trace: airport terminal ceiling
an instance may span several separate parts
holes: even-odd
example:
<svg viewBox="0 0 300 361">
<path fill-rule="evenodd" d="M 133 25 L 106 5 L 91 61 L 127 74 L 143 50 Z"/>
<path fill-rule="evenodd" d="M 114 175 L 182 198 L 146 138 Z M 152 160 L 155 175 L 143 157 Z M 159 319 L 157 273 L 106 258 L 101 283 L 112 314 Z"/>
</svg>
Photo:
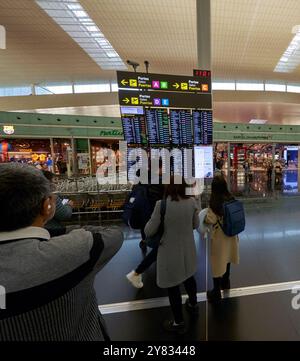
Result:
<svg viewBox="0 0 300 361">
<path fill-rule="evenodd" d="M 80 0 L 80 3 L 94 21 L 101 29 L 123 60 L 132 59 L 142 63 L 145 59 L 150 61 L 152 72 L 165 73 L 190 74 L 192 69 L 197 66 L 196 31 L 196 0 L 191 0 Z M 212 0 L 213 75 L 217 79 L 246 79 L 300 81 L 300 71 L 299 67 L 292 73 L 273 73 L 274 68 L 293 37 L 292 28 L 299 23 L 300 3 L 296 0 Z M 0 0 L 0 23 L 7 28 L 7 50 L 1 52 L 0 73 L 1 85 L 26 84 L 36 83 L 104 79 L 114 79 L 115 71 L 103 71 L 33 0 Z"/>
</svg>

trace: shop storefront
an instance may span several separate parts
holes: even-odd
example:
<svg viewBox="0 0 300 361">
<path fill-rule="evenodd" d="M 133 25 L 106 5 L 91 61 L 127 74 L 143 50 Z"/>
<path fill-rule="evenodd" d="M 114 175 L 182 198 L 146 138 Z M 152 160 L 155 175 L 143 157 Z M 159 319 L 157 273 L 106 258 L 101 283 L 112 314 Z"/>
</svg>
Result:
<svg viewBox="0 0 300 361">
<path fill-rule="evenodd" d="M 49 139 L 0 139 L 0 162 L 15 162 L 31 164 L 41 169 L 51 169 L 51 163 L 52 159 L 50 141 Z"/>
<path fill-rule="evenodd" d="M 300 144 L 268 143 L 215 143 L 215 164 L 217 169 L 221 169 L 226 176 L 232 192 L 238 196 L 254 196 L 267 197 L 274 194 L 291 194 L 300 193 L 300 180 L 298 163 L 300 148 Z"/>
<path fill-rule="evenodd" d="M 91 139 L 90 141 L 91 153 L 91 162 L 92 174 L 95 174 L 98 168 L 109 160 L 108 153 L 107 155 L 107 150 L 112 150 L 113 152 L 111 154 L 115 159 L 112 160 L 116 163 L 116 167 L 118 170 L 119 162 L 119 140 L 107 140 Z"/>
</svg>

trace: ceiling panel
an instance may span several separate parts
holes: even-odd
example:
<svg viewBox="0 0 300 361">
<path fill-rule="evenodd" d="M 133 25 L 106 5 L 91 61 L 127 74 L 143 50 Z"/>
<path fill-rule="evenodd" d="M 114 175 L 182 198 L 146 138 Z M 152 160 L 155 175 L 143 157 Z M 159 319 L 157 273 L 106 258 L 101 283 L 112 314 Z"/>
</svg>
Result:
<svg viewBox="0 0 300 361">
<path fill-rule="evenodd" d="M 196 0 L 81 0 L 80 2 L 124 60 L 133 59 L 141 63 L 149 59 L 151 72 L 190 74 L 197 63 L 196 34 Z M 300 0 L 211 0 L 212 8 L 213 73 L 215 78 L 224 79 L 268 79 L 292 81 L 300 81 L 300 66 L 291 74 L 274 73 L 273 70 L 292 38 L 292 27 L 300 23 Z M 0 0 L 0 24 L 7 27 L 7 50 L 0 50 L 0 85 L 12 84 L 68 81 L 73 80 L 110 79 L 115 77 L 115 72 L 101 70 L 75 42 L 45 13 L 37 6 L 34 0 Z"/>
<path fill-rule="evenodd" d="M 252 119 L 258 119 L 267 120 L 267 124 L 300 125 L 300 104 L 276 103 L 264 103 L 238 102 L 240 103 L 232 102 L 218 102 L 214 104 L 214 121 L 229 123 L 248 123 Z"/>
</svg>

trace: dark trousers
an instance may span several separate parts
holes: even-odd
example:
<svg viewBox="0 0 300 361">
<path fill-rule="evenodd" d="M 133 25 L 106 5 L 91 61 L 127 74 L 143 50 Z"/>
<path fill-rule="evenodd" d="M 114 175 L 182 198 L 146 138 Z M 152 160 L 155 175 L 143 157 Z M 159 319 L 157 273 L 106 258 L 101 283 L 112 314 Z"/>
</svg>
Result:
<svg viewBox="0 0 300 361">
<path fill-rule="evenodd" d="M 137 274 L 141 274 L 147 269 L 155 262 L 157 258 L 158 248 L 154 248 L 147 254 L 143 260 L 138 266 L 135 271 Z"/>
<path fill-rule="evenodd" d="M 145 240 L 146 238 L 145 231 L 144 233 L 144 228 L 141 229 L 141 234 L 142 240 Z"/>
<path fill-rule="evenodd" d="M 219 290 L 221 290 L 221 285 L 222 279 L 229 279 L 230 275 L 230 268 L 231 264 L 227 262 L 226 271 L 222 277 L 217 277 L 213 278 L 214 289 Z"/>
<path fill-rule="evenodd" d="M 182 299 L 180 289 L 180 285 L 166 289 L 168 290 L 168 294 L 171 307 L 174 317 L 175 322 L 178 323 L 183 322 L 182 301 Z M 193 304 L 193 306 L 197 304 L 197 285 L 194 277 L 192 276 L 183 283 L 186 291 L 189 297 L 189 301 L 192 306 Z"/>
</svg>

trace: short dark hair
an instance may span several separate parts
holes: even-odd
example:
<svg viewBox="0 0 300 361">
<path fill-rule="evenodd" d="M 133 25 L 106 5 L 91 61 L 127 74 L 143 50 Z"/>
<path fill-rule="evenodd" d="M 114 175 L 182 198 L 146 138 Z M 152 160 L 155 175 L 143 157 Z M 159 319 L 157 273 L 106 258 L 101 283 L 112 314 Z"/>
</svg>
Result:
<svg viewBox="0 0 300 361">
<path fill-rule="evenodd" d="M 1 205 L 0 210 L 0 232 L 11 231 L 31 226 L 34 221 L 41 211 L 43 202 L 51 194 L 50 183 L 44 176 L 42 172 L 30 165 L 15 163 L 8 163 L 6 164 L 0 164 L 0 201 Z"/>
<path fill-rule="evenodd" d="M 47 178 L 48 181 L 52 182 L 55 176 L 55 174 L 47 170 L 42 170 L 43 175 Z"/>
<path fill-rule="evenodd" d="M 178 201 L 181 199 L 187 199 L 191 197 L 187 195 L 186 194 L 186 190 L 188 186 L 187 185 L 183 176 L 182 179 L 181 184 L 175 184 L 174 181 L 174 176 L 171 176 L 170 180 L 170 184 L 166 186 L 165 195 L 166 199 L 169 195 L 170 196 L 172 201 Z"/>
</svg>

